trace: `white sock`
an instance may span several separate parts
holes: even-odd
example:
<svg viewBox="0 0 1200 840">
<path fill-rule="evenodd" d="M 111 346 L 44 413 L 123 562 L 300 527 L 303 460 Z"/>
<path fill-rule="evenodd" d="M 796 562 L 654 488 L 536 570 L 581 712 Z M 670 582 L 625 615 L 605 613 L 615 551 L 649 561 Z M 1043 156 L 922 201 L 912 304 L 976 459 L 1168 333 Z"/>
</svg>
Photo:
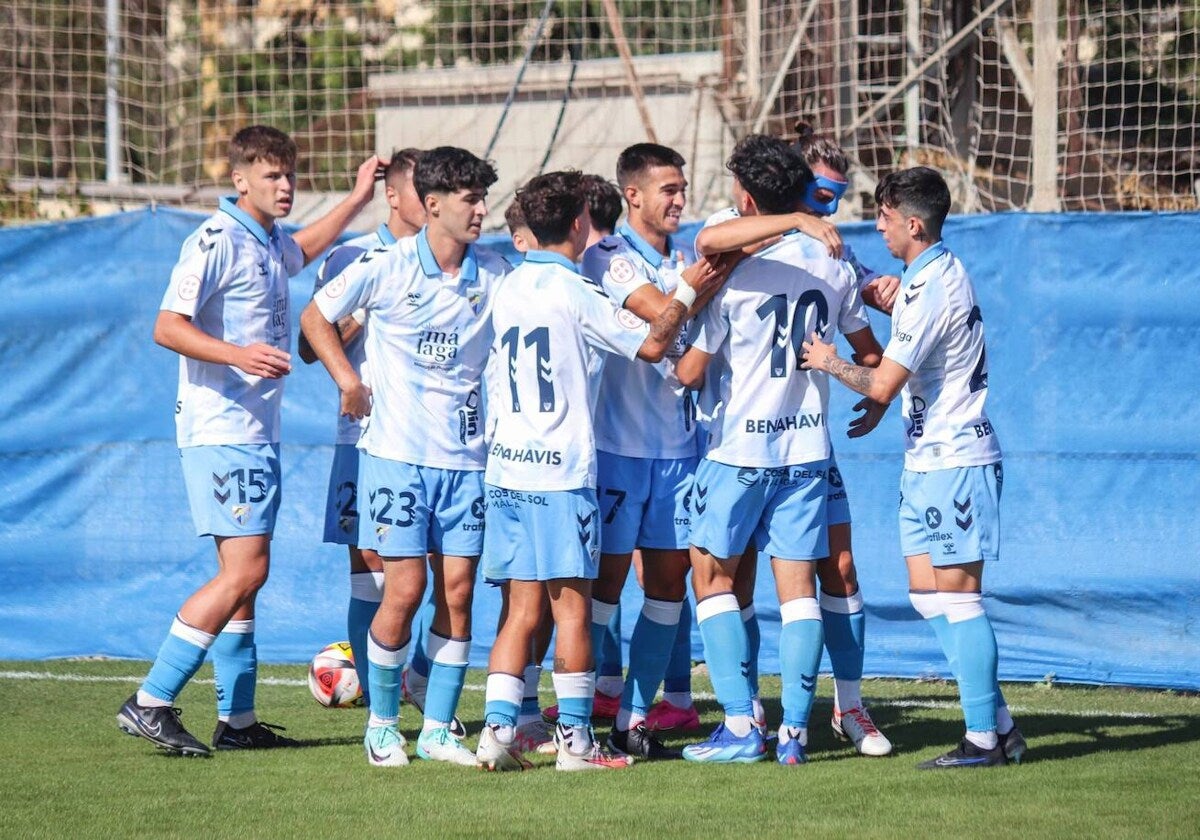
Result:
<svg viewBox="0 0 1200 840">
<path fill-rule="evenodd" d="M 404 675 L 404 684 L 413 700 L 416 705 L 424 709 L 428 683 L 428 677 L 420 674 L 410 667 L 406 667 Z"/>
<path fill-rule="evenodd" d="M 218 720 L 224 722 L 230 727 L 236 729 L 243 729 L 257 722 L 257 718 L 254 711 L 248 711 L 230 715 L 219 715 Z"/>
<path fill-rule="evenodd" d="M 1015 727 L 1015 723 L 1011 715 L 1007 705 L 997 706 L 996 713 L 997 735 L 1006 735 Z"/>
<path fill-rule="evenodd" d="M 857 680 L 841 680 L 834 678 L 834 702 L 835 708 L 839 713 L 862 706 L 861 693 L 861 682 Z"/>
<path fill-rule="evenodd" d="M 726 728 L 738 737 L 746 737 L 755 726 L 754 720 L 750 716 L 744 715 L 727 715 L 724 722 Z"/>
<path fill-rule="evenodd" d="M 663 700 L 678 708 L 687 709 L 693 705 L 692 693 L 689 689 L 688 691 L 672 692 L 663 692 Z"/>
<path fill-rule="evenodd" d="M 998 736 L 996 730 L 980 731 L 974 731 L 968 730 L 966 733 L 966 739 L 981 749 L 988 750 L 995 749 L 998 744 Z"/>
<path fill-rule="evenodd" d="M 755 722 L 765 723 L 765 710 L 760 698 L 757 696 L 752 697 L 753 718 Z"/>
<path fill-rule="evenodd" d="M 807 747 L 808 741 L 808 731 L 807 727 L 799 727 L 781 726 L 778 733 L 779 744 L 783 745 L 793 740 L 798 740 L 801 745 Z"/>
<path fill-rule="evenodd" d="M 172 702 L 164 700 L 149 694 L 140 688 L 137 692 L 137 697 L 136 701 L 139 706 L 157 708 L 168 707 L 172 705 Z"/>
<path fill-rule="evenodd" d="M 515 729 L 511 726 L 506 725 L 488 724 L 494 734 L 498 742 L 505 746 L 512 745 L 515 735 Z"/>
<path fill-rule="evenodd" d="M 611 697 L 618 697 L 623 693 L 624 685 L 624 678 L 619 675 L 603 675 L 596 678 L 596 691 Z"/>
</svg>

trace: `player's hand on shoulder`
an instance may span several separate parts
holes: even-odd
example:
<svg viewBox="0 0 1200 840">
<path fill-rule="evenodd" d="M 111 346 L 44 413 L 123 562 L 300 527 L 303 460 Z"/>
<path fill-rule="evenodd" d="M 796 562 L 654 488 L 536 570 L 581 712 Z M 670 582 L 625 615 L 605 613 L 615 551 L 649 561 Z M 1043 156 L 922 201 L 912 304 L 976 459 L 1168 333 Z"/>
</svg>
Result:
<svg viewBox="0 0 1200 840">
<path fill-rule="evenodd" d="M 863 288 L 863 299 L 869 305 L 890 315 L 899 291 L 901 282 L 899 277 L 892 275 L 883 275 L 874 279 Z"/>
<path fill-rule="evenodd" d="M 372 407 L 371 396 L 371 389 L 359 380 L 345 388 L 340 388 L 340 404 L 341 414 L 352 420 L 358 420 L 365 416 L 370 415 Z"/>
<path fill-rule="evenodd" d="M 848 437 L 853 438 L 864 436 L 876 428 L 888 409 L 890 403 L 880 403 L 865 397 L 853 407 L 854 411 L 864 412 L 850 421 L 848 433 Z"/>
<path fill-rule="evenodd" d="M 238 349 L 235 359 L 234 365 L 247 374 L 258 376 L 268 379 L 276 379 L 291 373 L 290 354 L 280 349 L 267 344 L 255 343 Z"/>
<path fill-rule="evenodd" d="M 683 271 L 682 278 L 696 293 L 699 298 L 717 291 L 728 276 L 731 266 L 726 260 L 716 257 L 703 256 Z"/>
<path fill-rule="evenodd" d="M 841 259 L 843 251 L 843 242 L 837 227 L 827 220 L 801 212 L 794 213 L 797 229 L 822 243 L 826 248 L 830 256 L 835 259 Z"/>
</svg>

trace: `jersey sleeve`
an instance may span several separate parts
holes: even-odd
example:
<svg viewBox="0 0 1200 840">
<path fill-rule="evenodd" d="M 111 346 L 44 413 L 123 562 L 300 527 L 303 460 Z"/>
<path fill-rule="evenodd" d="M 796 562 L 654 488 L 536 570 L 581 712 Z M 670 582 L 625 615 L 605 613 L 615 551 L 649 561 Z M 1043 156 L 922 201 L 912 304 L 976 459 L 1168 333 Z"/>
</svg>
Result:
<svg viewBox="0 0 1200 840">
<path fill-rule="evenodd" d="M 585 341 L 596 349 L 621 355 L 632 360 L 636 357 L 650 330 L 649 325 L 632 313 L 616 306 L 611 299 L 588 286 L 585 281 L 572 289 L 572 306 L 582 330 Z"/>
<path fill-rule="evenodd" d="M 347 264 L 343 270 L 331 277 L 315 294 L 313 299 L 322 315 L 329 323 L 334 323 L 361 308 L 369 310 L 371 301 L 378 279 L 386 269 L 388 262 L 386 249 L 378 248 L 363 252 Z"/>
<path fill-rule="evenodd" d="M 948 324 L 948 310 L 930 290 L 925 290 L 903 308 L 899 315 L 893 315 L 892 333 L 883 355 L 900 364 L 910 371 L 916 371 L 944 338 Z"/>
<path fill-rule="evenodd" d="M 848 261 L 843 261 L 840 271 L 845 283 L 847 291 L 842 300 L 840 310 L 838 314 L 838 329 L 844 336 L 870 327 L 870 323 L 857 278 L 856 273 Z"/>
<path fill-rule="evenodd" d="M 229 238 L 219 229 L 214 229 L 206 225 L 190 237 L 182 246 L 180 259 L 173 270 L 160 309 L 173 312 L 192 318 L 219 287 L 233 264 L 233 249 Z"/>
<path fill-rule="evenodd" d="M 281 238 L 282 260 L 284 268 L 289 277 L 299 274 L 305 267 L 306 259 L 302 249 L 295 241 L 290 234 L 281 231 Z"/>
<path fill-rule="evenodd" d="M 720 348 L 729 332 L 729 322 L 724 304 L 725 292 L 724 288 L 708 302 L 693 320 L 689 329 L 689 345 L 712 356 Z"/>
<path fill-rule="evenodd" d="M 331 280 L 341 274 L 351 263 L 360 258 L 368 250 L 362 246 L 344 245 L 333 249 L 323 261 L 318 270 L 313 292 L 314 296 Z"/>
<path fill-rule="evenodd" d="M 637 264 L 627 249 L 609 237 L 595 245 L 586 252 L 582 267 L 584 276 L 598 285 L 618 306 L 623 306 L 627 298 L 639 288 L 651 282 L 650 278 L 637 269 Z"/>
</svg>

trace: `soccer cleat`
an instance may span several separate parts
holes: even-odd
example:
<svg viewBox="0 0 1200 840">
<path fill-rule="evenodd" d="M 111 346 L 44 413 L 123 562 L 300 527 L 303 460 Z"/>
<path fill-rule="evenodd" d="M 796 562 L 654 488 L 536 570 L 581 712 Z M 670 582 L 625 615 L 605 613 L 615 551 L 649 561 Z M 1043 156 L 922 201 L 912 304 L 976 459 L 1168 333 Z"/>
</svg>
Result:
<svg viewBox="0 0 1200 840">
<path fill-rule="evenodd" d="M 476 767 L 475 754 L 464 746 L 450 731 L 448 726 L 444 725 L 422 731 L 417 740 L 417 756 L 426 760 L 446 762 L 463 766 Z"/>
<path fill-rule="evenodd" d="M 707 741 L 687 746 L 682 751 L 684 759 L 695 762 L 714 763 L 748 763 L 760 761 L 765 757 L 765 743 L 760 731 L 755 727 L 744 737 L 735 736 L 723 723 L 718 725 Z"/>
<path fill-rule="evenodd" d="M 859 753 L 865 756 L 885 756 L 891 753 L 893 744 L 877 729 L 864 706 L 858 706 L 841 713 L 835 708 L 831 723 L 832 729 L 839 738 L 851 740 Z"/>
<path fill-rule="evenodd" d="M 144 738 L 167 752 L 185 756 L 210 756 L 210 749 L 189 733 L 180 723 L 181 710 L 171 706 L 155 707 L 138 705 L 136 693 L 127 699 L 120 709 L 116 717 L 119 728 L 131 736 Z"/>
<path fill-rule="evenodd" d="M 1001 747 L 1008 762 L 1019 765 L 1027 748 L 1027 744 L 1022 734 L 1015 725 L 1008 733 L 999 736 Z"/>
<path fill-rule="evenodd" d="M 614 728 L 608 737 L 607 746 L 612 751 L 639 759 L 656 760 L 680 759 L 683 755 L 679 750 L 668 748 L 649 731 L 644 724 L 640 723 L 628 731 L 621 731 Z"/>
<path fill-rule="evenodd" d="M 491 771 L 521 771 L 532 767 L 531 763 L 523 759 L 515 742 L 508 744 L 501 742 L 497 736 L 495 727 L 486 724 L 481 733 L 475 756 L 476 764 L 482 768 Z"/>
<path fill-rule="evenodd" d="M 620 707 L 620 696 L 610 696 L 598 690 L 594 692 L 593 701 L 592 719 L 615 719 Z M 546 708 L 543 712 L 544 717 L 551 722 L 558 722 L 558 706 L 556 704 Z"/>
<path fill-rule="evenodd" d="M 614 769 L 624 769 L 631 765 L 634 759 L 628 755 L 615 755 L 604 750 L 596 743 L 589 727 L 568 727 L 560 724 L 556 727 L 555 736 L 558 745 L 556 764 L 556 770 L 569 772 Z"/>
<path fill-rule="evenodd" d="M 667 731 L 671 730 L 688 731 L 695 731 L 701 729 L 701 721 L 697 710 L 694 704 L 685 709 L 664 700 L 653 705 L 647 715 L 645 723 L 647 729 L 654 731 Z"/>
<path fill-rule="evenodd" d="M 364 738 L 364 745 L 367 755 L 369 764 L 373 766 L 388 767 L 405 766 L 409 764 L 409 760 L 404 751 L 405 739 L 400 733 L 396 724 L 389 724 L 380 726 L 367 726 Z"/>
<path fill-rule="evenodd" d="M 299 741 L 277 734 L 278 731 L 286 731 L 285 727 L 259 722 L 257 721 L 246 727 L 238 729 L 230 726 L 225 722 L 219 721 L 214 732 L 213 747 L 219 750 L 263 749 L 301 746 Z"/>
<path fill-rule="evenodd" d="M 516 726 L 514 744 L 521 753 L 535 752 L 542 755 L 554 755 L 557 751 L 553 735 L 548 724 L 541 719 Z"/>
<path fill-rule="evenodd" d="M 956 748 L 936 758 L 918 764 L 917 769 L 928 770 L 939 769 L 974 768 L 1001 766 L 1007 763 L 1006 757 L 1002 747 L 999 743 L 994 749 L 986 750 L 981 748 L 964 738 Z"/>
<path fill-rule="evenodd" d="M 807 763 L 808 759 L 805 748 L 800 742 L 798 738 L 793 738 L 785 743 L 779 743 L 776 748 L 776 755 L 777 761 L 780 765 L 791 766 Z"/>
</svg>

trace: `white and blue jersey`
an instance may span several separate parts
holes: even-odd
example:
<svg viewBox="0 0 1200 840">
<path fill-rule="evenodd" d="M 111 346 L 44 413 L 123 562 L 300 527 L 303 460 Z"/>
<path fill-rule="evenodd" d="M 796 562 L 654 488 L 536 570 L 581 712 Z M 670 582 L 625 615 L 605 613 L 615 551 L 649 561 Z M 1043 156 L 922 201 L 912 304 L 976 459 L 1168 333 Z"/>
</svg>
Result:
<svg viewBox="0 0 1200 840">
<path fill-rule="evenodd" d="M 692 345 L 711 356 L 700 404 L 709 419 L 707 458 L 731 466 L 768 468 L 822 461 L 831 457 L 827 425 L 828 377 L 798 368 L 800 344 L 814 329 L 826 334 L 833 324 L 846 335 L 869 327 L 853 272 L 845 262 L 831 259 L 818 241 L 796 232 L 738 264 L 723 287 L 697 317 Z"/>
<path fill-rule="evenodd" d="M 396 238 L 386 224 L 381 224 L 375 232 L 350 239 L 330 252 L 319 268 L 313 292 L 314 296 L 330 281 L 366 252 L 386 248 L 396 243 Z M 366 327 L 364 323 L 364 329 L 343 345 L 344 352 L 355 371 L 361 375 L 365 352 Z M 356 445 L 361 435 L 361 422 L 344 416 L 339 411 L 335 443 Z"/>
<path fill-rule="evenodd" d="M 300 248 L 278 223 L 268 232 L 229 197 L 223 197 L 217 211 L 185 240 L 160 308 L 186 316 L 199 330 L 220 340 L 240 346 L 262 343 L 288 351 L 291 337 L 288 278 L 304 268 L 304 256 Z M 201 445 L 270 444 L 279 442 L 283 379 L 269 379 L 246 373 L 233 366 L 201 361 L 180 354 L 180 373 L 176 412 L 177 441 L 180 448 Z"/>
<path fill-rule="evenodd" d="M 431 251 L 424 227 L 416 236 L 403 239 L 392 246 L 365 252 L 313 296 L 324 318 L 333 323 L 361 308 L 367 312 L 365 351 L 374 410 L 365 422 L 359 448 L 374 456 L 416 465 L 454 470 L 483 470 L 485 459 L 482 408 L 482 376 L 493 337 L 491 313 L 495 292 L 510 268 L 503 258 L 488 249 L 469 245 L 457 276 L 445 275 Z"/>
<path fill-rule="evenodd" d="M 1001 460 L 1000 444 L 985 410 L 988 388 L 988 374 L 983 319 L 970 279 L 960 261 L 939 241 L 921 253 L 904 271 L 892 315 L 892 331 L 884 355 L 912 372 L 902 391 L 903 418 L 905 426 L 905 469 L 918 472 L 986 465 Z"/>
<path fill-rule="evenodd" d="M 649 332 L 648 324 L 614 304 L 598 285 L 577 273 L 575 265 L 559 254 L 535 250 L 510 274 L 493 305 L 494 351 L 489 374 L 489 409 L 496 423 L 487 461 L 486 480 L 489 485 L 516 490 L 571 490 L 596 487 L 596 468 L 593 418 L 605 353 L 633 360 Z"/>
<path fill-rule="evenodd" d="M 605 363 L 595 423 L 597 448 L 602 452 L 637 458 L 664 459 L 690 458 L 697 454 L 695 420 L 691 396 L 674 377 L 673 364 L 686 346 L 688 328 L 685 324 L 663 361 L 656 365 L 614 356 Z M 682 251 L 676 250 L 668 238 L 668 255 L 664 256 L 651 246 L 628 225 L 621 225 L 615 234 L 608 236 L 587 250 L 582 261 L 582 273 L 601 287 L 618 306 L 623 306 L 630 295 L 645 285 L 652 285 L 665 295 L 672 296 L 686 266 Z"/>
</svg>

